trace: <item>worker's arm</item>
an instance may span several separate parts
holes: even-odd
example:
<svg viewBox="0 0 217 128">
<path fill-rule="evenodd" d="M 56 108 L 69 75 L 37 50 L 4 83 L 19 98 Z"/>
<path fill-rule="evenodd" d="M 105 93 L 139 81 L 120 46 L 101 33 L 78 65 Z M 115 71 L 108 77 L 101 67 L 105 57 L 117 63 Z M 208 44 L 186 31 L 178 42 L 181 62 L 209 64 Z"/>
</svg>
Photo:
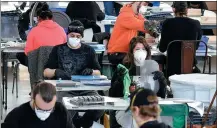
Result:
<svg viewBox="0 0 217 128">
<path fill-rule="evenodd" d="M 139 18 L 132 14 L 124 15 L 122 15 L 120 14 L 117 20 L 121 20 L 120 25 L 125 28 L 139 31 L 144 31 L 144 32 L 146 31 L 144 25 L 144 23 L 145 19 L 143 18 Z"/>
<path fill-rule="evenodd" d="M 70 76 L 71 75 L 67 73 L 63 70 L 59 69 L 58 62 L 58 51 L 57 53 L 58 46 L 55 46 L 49 56 L 49 58 L 47 64 L 46 63 L 44 70 L 45 68 L 44 73 L 44 77 L 52 79 L 53 78 L 58 79 L 60 78 L 64 80 L 68 80 L 71 79 Z"/>
<path fill-rule="evenodd" d="M 44 73 L 44 77 L 49 78 L 53 78 L 55 76 L 55 72 L 58 67 L 58 61 L 57 57 L 58 59 L 57 50 L 57 46 L 55 46 L 52 50 L 49 56 L 49 58 L 47 62 L 47 65 L 46 63 L 44 70 L 45 68 Z"/>
<path fill-rule="evenodd" d="M 90 50 L 89 55 L 91 56 L 89 56 L 91 61 L 90 60 L 88 68 L 84 69 L 81 73 L 81 75 L 101 75 L 100 69 L 101 69 L 100 65 L 96 56 L 95 50 L 92 48 L 90 48 Z"/>
<path fill-rule="evenodd" d="M 160 42 L 158 46 L 160 51 L 161 52 L 165 52 L 167 49 L 167 47 L 170 42 L 168 39 L 170 39 L 169 34 L 170 36 L 170 32 L 171 31 L 167 30 L 167 21 L 164 21 L 163 26 L 162 24 L 161 37 Z"/>
<path fill-rule="evenodd" d="M 25 48 L 25 55 L 29 54 L 27 53 L 33 50 L 34 48 L 34 42 L 35 44 L 34 39 L 34 35 L 35 31 L 34 33 L 34 27 L 29 33 L 27 37 L 27 40 Z"/>
<path fill-rule="evenodd" d="M 196 25 L 198 29 L 197 32 L 197 40 L 201 40 L 202 36 L 202 31 L 201 27 L 200 22 L 196 20 Z M 196 46 L 196 49 L 200 48 L 199 47 L 200 42 L 198 42 Z"/>
<path fill-rule="evenodd" d="M 92 48 L 91 47 L 90 53 L 92 60 L 91 66 L 93 70 L 92 76 L 93 75 L 101 75 L 100 68 L 101 70 L 101 67 L 98 61 L 98 58 L 96 57 L 96 53 L 94 49 Z"/>
<path fill-rule="evenodd" d="M 99 6 L 96 2 L 94 2 L 94 6 L 96 11 L 97 19 L 97 21 L 101 21 L 105 19 L 105 13 L 103 13 Z"/>
</svg>

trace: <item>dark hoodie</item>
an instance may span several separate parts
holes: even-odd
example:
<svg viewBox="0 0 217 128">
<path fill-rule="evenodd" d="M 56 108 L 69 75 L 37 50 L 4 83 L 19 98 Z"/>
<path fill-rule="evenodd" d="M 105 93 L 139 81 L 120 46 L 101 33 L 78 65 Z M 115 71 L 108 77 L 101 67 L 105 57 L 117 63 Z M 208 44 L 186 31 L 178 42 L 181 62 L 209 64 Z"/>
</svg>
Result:
<svg viewBox="0 0 217 128">
<path fill-rule="evenodd" d="M 159 123 L 158 121 L 151 121 L 149 122 L 148 122 L 142 125 L 140 128 L 173 128 L 171 127 L 170 126 L 163 123 Z"/>
<path fill-rule="evenodd" d="M 84 19 L 95 22 L 98 21 L 100 21 L 104 19 L 105 18 L 105 14 L 100 10 L 100 8 L 96 2 L 92 1 L 70 1 L 66 9 L 66 13 L 71 19 L 72 20 L 79 20 Z M 82 23 L 84 24 L 83 21 Z"/>
</svg>

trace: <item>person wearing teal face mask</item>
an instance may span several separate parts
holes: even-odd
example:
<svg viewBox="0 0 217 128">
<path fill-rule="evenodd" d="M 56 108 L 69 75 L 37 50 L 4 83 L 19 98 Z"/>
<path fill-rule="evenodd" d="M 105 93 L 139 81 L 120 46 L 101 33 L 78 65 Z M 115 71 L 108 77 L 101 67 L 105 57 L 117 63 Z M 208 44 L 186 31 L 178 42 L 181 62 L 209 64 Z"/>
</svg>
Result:
<svg viewBox="0 0 217 128">
<path fill-rule="evenodd" d="M 56 96 L 56 91 L 55 86 L 49 83 L 43 82 L 37 84 L 34 88 L 32 92 L 32 98 L 30 102 L 25 103 L 11 111 L 7 116 L 3 124 L 3 128 L 74 128 L 74 126 L 70 117 L 66 109 L 61 103 L 57 102 L 56 101 L 57 97 Z"/>
</svg>

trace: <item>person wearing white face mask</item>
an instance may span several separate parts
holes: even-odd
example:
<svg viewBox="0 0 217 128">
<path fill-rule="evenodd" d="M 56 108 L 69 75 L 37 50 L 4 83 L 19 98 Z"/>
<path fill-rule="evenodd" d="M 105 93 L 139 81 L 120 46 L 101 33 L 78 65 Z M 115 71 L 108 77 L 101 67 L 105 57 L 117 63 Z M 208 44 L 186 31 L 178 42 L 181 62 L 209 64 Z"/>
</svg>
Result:
<svg viewBox="0 0 217 128">
<path fill-rule="evenodd" d="M 3 126 L 3 128 L 74 128 L 74 126 L 70 117 L 66 109 L 61 103 L 57 102 L 56 101 L 57 97 L 56 96 L 56 91 L 55 86 L 49 83 L 43 82 L 42 83 L 38 83 L 34 88 L 32 94 L 32 100 L 29 102 L 25 103 L 11 111 L 7 116 L 4 121 Z"/>
<path fill-rule="evenodd" d="M 150 47 L 146 42 L 145 38 L 144 38 L 140 36 L 136 37 L 134 37 L 130 42 L 129 46 L 129 50 L 123 61 L 124 64 L 129 70 L 130 75 L 138 75 L 139 72 L 136 73 L 136 67 L 138 67 L 142 66 L 145 60 L 151 59 L 151 51 Z"/>
<path fill-rule="evenodd" d="M 131 82 L 132 81 L 137 84 L 135 88 L 140 87 L 138 86 L 146 88 L 144 87 L 146 86 L 141 86 L 138 84 L 137 83 L 138 81 L 134 79 L 135 77 L 138 78 L 138 76 L 142 75 L 142 73 L 140 73 L 140 68 L 145 66 L 147 60 L 151 59 L 151 51 L 150 47 L 147 43 L 144 37 L 138 36 L 131 39 L 129 47 L 129 50 L 123 61 L 123 63 L 129 70 L 129 74 L 131 78 Z M 119 126 L 117 125 L 121 125 L 122 128 L 130 128 L 133 126 L 134 126 L 132 115 L 131 113 L 123 111 L 111 111 L 110 114 L 111 114 L 110 117 L 112 125 L 112 126 L 117 127 Z M 157 95 L 162 98 L 165 98 L 166 94 L 166 89 L 167 83 L 163 73 L 161 71 L 155 70 L 157 71 L 152 72 L 152 79 L 148 80 L 147 81 L 149 85 L 156 86 L 152 84 L 155 82 L 153 81 L 158 81 L 160 87 L 156 89 L 158 90 Z M 136 89 L 130 87 L 130 92 L 132 92 Z"/>
<path fill-rule="evenodd" d="M 149 2 L 132 2 L 129 4 L 127 4 L 122 7 L 120 11 L 120 13 L 117 18 L 108 44 L 108 58 L 110 62 L 111 63 L 115 65 L 121 64 L 123 60 L 129 49 L 129 43 L 132 38 L 138 35 L 138 32 L 147 33 L 155 37 L 156 33 L 149 29 L 151 29 L 151 22 L 147 21 L 141 13 L 145 11 L 146 11 L 146 6 L 150 5 L 149 4 Z"/>
<path fill-rule="evenodd" d="M 50 56 L 44 71 L 44 76 L 51 79 L 58 79 L 69 80 L 71 79 L 71 75 L 100 75 L 100 66 L 97 60 L 96 55 L 96 54 L 93 48 L 81 42 L 81 38 L 83 37 L 84 28 L 83 24 L 79 21 L 78 20 L 74 20 L 69 24 L 68 31 L 68 36 L 67 43 L 55 46 L 50 54 Z"/>
<path fill-rule="evenodd" d="M 48 78 L 53 79 L 71 80 L 71 76 L 74 75 L 100 75 L 100 65 L 96 57 L 96 54 L 94 50 L 91 46 L 84 44 L 80 41 L 83 36 L 84 28 L 83 24 L 79 21 L 78 20 L 74 20 L 69 24 L 68 31 L 68 38 L 67 43 L 61 45 L 55 46 L 50 54 L 47 64 L 44 71 L 44 76 Z M 93 124 L 94 121 L 96 121 L 103 115 L 104 111 L 98 111 L 92 110 L 94 111 L 88 111 L 80 118 L 81 117 L 75 118 L 79 115 L 77 115 L 77 111 L 70 111 L 70 112 L 72 116 L 76 115 L 73 119 L 74 125 L 78 128 L 82 127 L 85 128 L 90 128 Z M 58 101 L 62 103 L 62 97 L 87 96 L 85 95 L 97 95 L 99 94 L 95 91 L 71 91 L 67 92 L 58 92 Z"/>
<path fill-rule="evenodd" d="M 145 60 L 147 60 L 151 59 L 151 51 L 150 47 L 147 43 L 144 37 L 138 36 L 139 37 L 134 37 L 130 42 L 129 52 L 127 54 L 123 61 L 123 63 L 129 70 L 129 75 L 132 76 L 138 76 L 142 75 L 140 72 L 140 67 L 144 67 Z M 167 83 L 164 74 L 160 71 L 155 71 L 151 74 L 153 74 L 153 80 L 158 80 L 159 84 L 160 84 L 160 88 L 157 94 L 160 97 L 165 98 L 166 94 L 166 87 Z"/>
</svg>

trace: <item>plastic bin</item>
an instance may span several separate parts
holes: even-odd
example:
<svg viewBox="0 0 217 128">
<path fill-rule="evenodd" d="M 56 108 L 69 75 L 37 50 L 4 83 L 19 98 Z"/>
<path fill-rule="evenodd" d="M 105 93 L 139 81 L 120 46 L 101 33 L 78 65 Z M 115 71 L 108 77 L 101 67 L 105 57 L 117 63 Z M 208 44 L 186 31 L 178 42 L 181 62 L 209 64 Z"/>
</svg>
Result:
<svg viewBox="0 0 217 128">
<path fill-rule="evenodd" d="M 194 100 L 198 101 L 203 102 L 205 106 L 209 106 L 210 103 L 216 90 L 216 75 L 200 74 L 183 74 L 181 75 L 174 75 L 170 77 L 169 78 L 169 79 L 171 83 L 171 88 L 173 92 L 174 98 L 181 98 Z M 216 100 L 213 105 L 214 106 L 216 106 Z"/>
</svg>

